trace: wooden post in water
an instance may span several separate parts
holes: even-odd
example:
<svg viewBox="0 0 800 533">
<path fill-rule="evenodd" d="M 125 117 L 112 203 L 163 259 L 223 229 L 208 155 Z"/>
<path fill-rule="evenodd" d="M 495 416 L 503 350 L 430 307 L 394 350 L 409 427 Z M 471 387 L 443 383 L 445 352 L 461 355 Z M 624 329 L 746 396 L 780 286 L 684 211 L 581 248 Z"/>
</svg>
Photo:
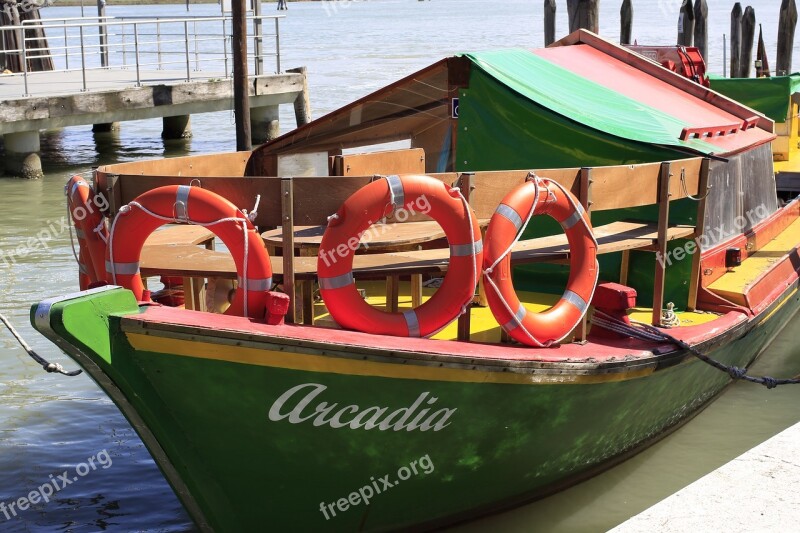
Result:
<svg viewBox="0 0 800 533">
<path fill-rule="evenodd" d="M 623 0 L 620 10 L 620 44 L 622 45 L 631 44 L 632 27 L 633 13 L 632 0 Z"/>
<path fill-rule="evenodd" d="M 555 0 L 544 0 L 544 45 L 547 46 L 555 41 L 555 32 L 556 6 Z"/>
<path fill-rule="evenodd" d="M 756 69 L 756 77 L 760 78 L 764 76 L 769 77 L 770 73 L 769 63 L 763 39 L 763 34 L 760 23 L 759 26 L 759 37 L 757 50 Z"/>
<path fill-rule="evenodd" d="M 248 76 L 247 49 L 246 6 L 246 0 L 232 0 L 232 41 L 234 96 L 234 105 L 237 151 L 248 151 L 252 149 L 251 140 L 251 133 Z"/>
<path fill-rule="evenodd" d="M 780 8 L 777 51 L 776 70 L 776 75 L 786 75 L 791 72 L 792 62 L 792 52 L 794 37 L 797 21 L 797 10 L 795 0 L 783 0 Z"/>
<path fill-rule="evenodd" d="M 741 48 L 740 71 L 739 77 L 746 78 L 750 77 L 751 68 L 753 64 L 752 55 L 755 33 L 755 14 L 754 10 L 751 6 L 747 6 L 744 11 L 742 22 L 742 37 Z"/>
<path fill-rule="evenodd" d="M 706 63 L 708 60 L 708 36 L 707 38 L 708 32 L 707 28 L 708 22 L 708 8 L 706 0 L 696 0 L 694 6 L 694 44 L 699 50 Z"/>
<path fill-rule="evenodd" d="M 692 46 L 694 37 L 694 10 L 692 0 L 683 0 L 679 13 L 678 30 L 677 44 L 680 46 Z"/>
<path fill-rule="evenodd" d="M 730 60 L 730 77 L 735 78 L 739 77 L 740 69 L 741 45 L 741 38 L 742 34 L 741 29 L 742 10 L 740 2 L 736 2 L 731 13 Z"/>
<path fill-rule="evenodd" d="M 589 30 L 595 33 L 599 33 L 599 0 L 567 0 L 568 15 L 569 23 L 569 31 L 572 32 L 582 28 Z"/>
</svg>

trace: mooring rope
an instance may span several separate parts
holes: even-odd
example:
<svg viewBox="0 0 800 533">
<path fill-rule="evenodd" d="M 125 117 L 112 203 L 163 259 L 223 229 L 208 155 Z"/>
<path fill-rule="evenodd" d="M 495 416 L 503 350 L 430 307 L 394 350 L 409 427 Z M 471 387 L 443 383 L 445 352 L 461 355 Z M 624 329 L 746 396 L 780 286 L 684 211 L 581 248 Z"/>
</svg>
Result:
<svg viewBox="0 0 800 533">
<path fill-rule="evenodd" d="M 51 363 L 40 356 L 26 343 L 4 315 L 0 314 L 0 320 L 4 324 L 19 343 L 32 359 L 42 366 L 45 371 L 49 373 L 57 372 L 67 376 L 77 376 L 83 372 L 79 369 L 74 371 L 68 372 L 58 363 Z"/>
<path fill-rule="evenodd" d="M 767 376 L 748 376 L 746 368 L 726 365 L 704 354 L 687 343 L 660 330 L 650 325 L 637 322 L 628 324 L 599 310 L 595 310 L 592 322 L 598 326 L 623 335 L 647 341 L 668 342 L 684 349 L 702 361 L 719 370 L 726 372 L 733 379 L 739 379 L 763 385 L 769 389 L 774 388 L 779 385 L 790 384 L 800 384 L 800 379 L 796 378 L 786 379 Z"/>
</svg>

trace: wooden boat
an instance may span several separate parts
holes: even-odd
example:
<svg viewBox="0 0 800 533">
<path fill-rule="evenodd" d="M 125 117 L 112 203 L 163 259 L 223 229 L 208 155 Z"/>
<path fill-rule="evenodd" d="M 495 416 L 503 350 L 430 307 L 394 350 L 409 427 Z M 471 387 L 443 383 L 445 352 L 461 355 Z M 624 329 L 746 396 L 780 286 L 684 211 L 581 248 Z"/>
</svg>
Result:
<svg viewBox="0 0 800 533">
<path fill-rule="evenodd" d="M 252 531 L 267 523 L 281 530 L 376 530 L 436 527 L 538 498 L 578 482 L 644 448 L 693 415 L 728 385 L 732 377 L 695 357 L 701 353 L 728 367 L 747 367 L 798 310 L 800 204 L 778 205 L 771 173 L 772 120 L 582 30 L 546 50 L 485 52 L 446 59 L 250 152 L 109 165 L 97 169 L 93 183 L 108 216 L 105 285 L 38 303 L 31 310 L 32 324 L 78 362 L 111 397 L 135 428 L 201 530 Z M 185 277 L 186 307 L 202 308 L 202 292 L 223 279 L 240 280 L 231 315 L 153 304 L 135 275 L 145 276 Z M 384 229 L 405 235 L 355 255 L 366 228 L 378 213 Z M 408 238 L 422 212 L 437 217 L 450 241 Z M 249 224 L 267 231 L 280 226 L 282 257 L 259 248 Z M 153 225 L 190 220 L 206 225 L 188 236 L 180 227 L 145 244 Z M 497 294 L 511 286 L 525 316 L 509 319 Z M 295 226 L 323 226 L 317 257 L 304 256 L 314 242 Z M 472 267 L 479 257 L 499 258 L 508 243 L 508 259 L 478 263 L 484 282 L 476 295 Z M 549 213 L 509 231 L 510 209 L 518 214 Z M 230 253 L 205 248 L 209 229 L 223 236 Z M 349 150 L 405 139 L 409 146 L 361 153 Z M 448 302 L 423 284 L 443 276 Z M 545 348 L 518 334 L 530 316 L 538 326 L 529 332 Z M 341 247 L 343 273 L 325 262 Z M 209 225 L 227 217 L 240 234 Z M 431 194 L 431 210 L 423 209 L 420 187 Z M 367 292 L 361 302 L 351 298 L 355 286 Z M 164 219 L 149 223 L 142 206 Z M 488 219 L 485 238 L 471 240 Z M 266 290 L 277 282 L 288 297 Z M 318 277 L 323 299 L 313 296 Z"/>
</svg>

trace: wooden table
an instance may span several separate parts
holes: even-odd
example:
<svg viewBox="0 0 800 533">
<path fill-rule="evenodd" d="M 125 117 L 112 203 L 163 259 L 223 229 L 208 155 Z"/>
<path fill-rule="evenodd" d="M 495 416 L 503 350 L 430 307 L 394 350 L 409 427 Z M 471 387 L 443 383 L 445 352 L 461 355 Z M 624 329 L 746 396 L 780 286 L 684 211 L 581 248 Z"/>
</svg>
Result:
<svg viewBox="0 0 800 533">
<path fill-rule="evenodd" d="M 378 253 L 410 251 L 420 249 L 424 244 L 444 238 L 445 233 L 436 221 L 421 221 L 389 224 L 375 224 L 367 230 L 361 240 L 362 244 L 357 251 L 368 253 L 372 251 Z M 295 226 L 294 237 L 294 246 L 301 256 L 317 255 L 326 226 Z M 266 231 L 261 235 L 270 252 L 282 247 L 282 228 Z"/>
<path fill-rule="evenodd" d="M 169 224 L 153 232 L 145 241 L 142 253 L 142 258 L 156 256 L 155 262 L 163 265 L 174 259 L 175 247 L 186 247 L 197 250 L 213 250 L 215 234 L 203 226 L 182 224 Z M 166 275 L 181 276 L 183 280 L 185 304 L 186 309 L 205 310 L 205 278 L 194 275 L 170 274 L 166 270 L 153 272 L 150 275 Z M 142 268 L 142 278 L 146 288 L 146 271 Z"/>
<path fill-rule="evenodd" d="M 382 224 L 374 224 L 364 233 L 361 239 L 362 244 L 355 253 L 382 253 L 420 250 L 426 245 L 445 238 L 445 232 L 435 220 L 426 221 Z M 301 257 L 310 257 L 317 256 L 326 226 L 295 226 L 294 237 L 295 254 Z M 313 281 L 299 281 L 303 304 L 303 322 L 309 324 L 313 322 Z M 386 294 L 387 310 L 392 313 L 397 311 L 400 277 L 396 275 L 388 275 L 386 279 Z M 266 231 L 261 235 L 271 256 L 276 255 L 276 251 L 283 246 L 282 228 Z M 422 273 L 410 275 L 412 306 L 416 307 L 421 304 L 422 294 Z"/>
</svg>

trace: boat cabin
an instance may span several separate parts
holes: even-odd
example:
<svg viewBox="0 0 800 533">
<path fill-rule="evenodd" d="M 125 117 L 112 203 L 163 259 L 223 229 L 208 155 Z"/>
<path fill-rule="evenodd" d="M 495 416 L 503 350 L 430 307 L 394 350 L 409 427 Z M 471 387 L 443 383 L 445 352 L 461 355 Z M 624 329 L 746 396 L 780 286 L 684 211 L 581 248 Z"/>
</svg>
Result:
<svg viewBox="0 0 800 533">
<path fill-rule="evenodd" d="M 326 231 L 346 200 L 365 186 L 385 179 L 394 196 L 392 177 L 425 175 L 460 191 L 484 234 L 508 193 L 530 180 L 547 180 L 551 198 L 558 187 L 572 194 L 576 209 L 594 229 L 599 280 L 584 304 L 624 313 L 639 312 L 638 319 L 660 325 L 666 308 L 687 314 L 687 323 L 699 324 L 730 310 L 752 309 L 765 302 L 769 279 L 732 281 L 733 270 L 795 221 L 782 210 L 779 214 L 772 165 L 773 121 L 762 114 L 582 29 L 543 50 L 513 49 L 464 54 L 442 60 L 251 151 L 104 166 L 96 170 L 95 187 L 108 203 L 110 218 L 143 193 L 164 185 L 195 185 L 217 193 L 250 214 L 271 255 L 272 280 L 292 297 L 287 321 L 338 327 L 324 303 L 328 278 L 320 279 Z M 351 273 L 364 299 L 389 313 L 415 308 L 431 298 L 458 255 L 442 230 L 419 204 L 411 213 L 387 212 L 379 224 L 357 234 Z M 533 217 L 510 252 L 514 288 L 530 310 L 548 310 L 572 281 L 575 253 L 561 223 L 549 216 Z M 141 252 L 141 274 L 183 278 L 188 308 L 207 309 L 203 292 L 226 295 L 240 276 L 227 253 L 196 246 L 214 236 L 182 238 L 175 230 Z M 484 282 L 457 324 L 437 333 L 438 337 L 501 342 L 509 339 L 488 308 Z M 584 319 L 567 338 L 586 339 L 587 325 Z"/>
</svg>

